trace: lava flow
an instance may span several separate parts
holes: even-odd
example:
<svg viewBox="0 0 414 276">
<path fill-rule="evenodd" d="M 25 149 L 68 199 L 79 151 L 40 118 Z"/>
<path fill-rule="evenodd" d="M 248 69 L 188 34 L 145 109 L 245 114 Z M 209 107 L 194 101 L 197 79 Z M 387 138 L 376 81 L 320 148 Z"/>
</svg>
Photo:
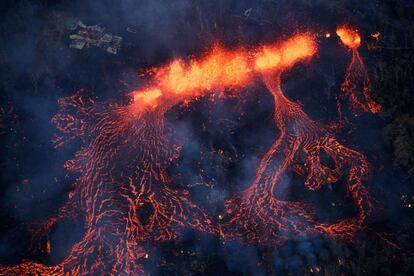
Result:
<svg viewBox="0 0 414 276">
<path fill-rule="evenodd" d="M 354 232 L 364 226 L 364 220 L 371 213 L 372 208 L 368 193 L 362 182 L 367 177 L 368 169 L 368 164 L 364 155 L 340 144 L 328 129 L 308 117 L 300 105 L 289 100 L 283 93 L 280 87 L 280 77 L 281 71 L 263 76 L 266 86 L 274 97 L 274 120 L 281 132 L 280 136 L 273 144 L 261 160 L 253 183 L 240 195 L 227 202 L 229 221 L 223 225 L 223 236 L 229 238 L 247 238 L 247 240 L 265 244 L 273 243 L 277 244 L 293 236 L 299 237 L 317 233 L 326 233 L 332 236 L 352 240 Z M 325 184 L 336 183 L 343 175 L 347 175 L 347 181 L 346 186 L 353 199 L 359 215 L 355 218 L 343 220 L 331 225 L 317 222 L 314 218 L 311 207 L 302 202 L 292 202 L 278 199 L 275 191 L 277 186 L 283 182 L 283 173 L 290 169 L 295 170 L 303 174 L 307 174 L 305 185 L 308 189 L 315 191 Z M 320 160 L 320 151 L 324 151 L 332 157 L 335 162 L 335 169 L 323 165 Z M 344 171 L 349 166 L 349 172 Z"/>
<path fill-rule="evenodd" d="M 65 260 L 53 267 L 27 261 L 17 266 L 0 268 L 1 274 L 35 274 L 50 275 L 73 274 L 80 275 L 93 274 L 130 275 L 144 272 L 142 264 L 147 253 L 142 242 L 159 242 L 178 238 L 181 228 L 188 228 L 229 239 L 241 238 L 252 243 L 279 243 L 294 235 L 324 234 L 351 239 L 355 231 L 363 227 L 364 221 L 371 211 L 371 205 L 368 194 L 362 182 L 368 174 L 368 165 L 364 155 L 341 145 L 327 128 L 311 119 L 298 104 L 288 99 L 280 89 L 280 75 L 296 64 L 310 60 L 318 52 L 315 37 L 303 32 L 275 45 L 266 45 L 253 49 L 227 50 L 217 45 L 201 58 L 188 61 L 175 60 L 165 66 L 149 70 L 152 78 L 148 85 L 131 93 L 132 103 L 128 105 L 106 105 L 95 103 L 79 94 L 59 100 L 61 111 L 51 120 L 63 134 L 54 141 L 56 146 L 62 146 L 75 139 L 80 139 L 83 145 L 72 160 L 66 161 L 65 168 L 79 174 L 66 203 L 54 217 L 44 223 L 40 233 L 46 235 L 60 219 L 82 218 L 86 227 L 82 240 L 76 243 Z M 236 195 L 226 203 L 227 213 L 225 221 L 218 223 L 206 212 L 190 200 L 188 190 L 174 190 L 166 169 L 180 154 L 182 144 L 171 142 L 173 131 L 165 118 L 165 113 L 175 105 L 183 101 L 227 88 L 238 89 L 254 83 L 258 79 L 262 79 L 274 99 L 274 119 L 281 134 L 263 157 L 257 170 L 254 182 L 240 195 Z M 304 203 L 279 200 L 274 190 L 280 184 L 282 174 L 293 167 L 307 175 L 305 185 L 314 192 L 324 184 L 337 182 L 341 176 L 347 175 L 347 189 L 352 196 L 358 213 L 357 217 L 330 224 L 320 223 L 314 217 L 310 207 Z M 326 167 L 319 161 L 322 149 L 335 160 L 335 168 Z M 361 59 L 355 48 L 354 55 L 357 65 Z M 356 65 L 352 65 L 349 70 L 354 71 Z"/>
<path fill-rule="evenodd" d="M 227 202 L 229 221 L 222 226 L 223 236 L 228 238 L 241 237 L 261 243 L 279 243 L 293 236 L 309 235 L 311 233 L 323 233 L 352 240 L 354 232 L 362 227 L 365 219 L 370 213 L 372 208 L 368 193 L 362 182 L 367 177 L 368 169 L 368 164 L 364 155 L 348 148 L 337 142 L 330 130 L 317 122 L 313 121 L 303 110 L 299 104 L 293 102 L 286 97 L 281 89 L 281 75 L 283 71 L 296 63 L 297 59 L 292 59 L 282 67 L 268 72 L 262 72 L 263 81 L 274 98 L 274 120 L 281 134 L 261 160 L 253 183 L 240 195 Z M 343 175 L 347 175 L 347 188 L 353 199 L 359 215 L 355 218 L 343 220 L 331 225 L 319 223 L 313 218 L 312 208 L 301 202 L 291 202 L 277 199 L 276 188 L 283 180 L 282 174 L 291 169 L 307 175 L 305 185 L 312 191 L 318 190 L 322 185 L 337 182 Z M 320 151 L 324 151 L 331 156 L 335 163 L 335 169 L 323 165 L 320 160 Z M 301 53 L 301 58 L 310 58 L 316 51 L 311 47 Z M 285 53 L 289 56 L 291 48 L 281 50 L 281 58 Z M 273 56 L 269 54 L 268 59 L 273 60 Z M 344 171 L 349 166 L 349 172 Z M 261 63 L 266 64 L 266 60 Z"/>
<path fill-rule="evenodd" d="M 381 105 L 373 101 L 370 94 L 370 81 L 363 61 L 358 51 L 358 49 L 361 44 L 361 38 L 358 32 L 354 28 L 347 26 L 341 26 L 337 28 L 336 32 L 344 46 L 348 47 L 352 52 L 352 59 L 346 71 L 344 80 L 341 87 L 340 99 L 338 103 L 339 107 L 338 110 L 341 117 L 342 113 L 340 100 L 343 98 L 348 97 L 351 107 L 354 111 L 361 109 L 367 112 L 377 113 L 381 109 Z"/>
</svg>

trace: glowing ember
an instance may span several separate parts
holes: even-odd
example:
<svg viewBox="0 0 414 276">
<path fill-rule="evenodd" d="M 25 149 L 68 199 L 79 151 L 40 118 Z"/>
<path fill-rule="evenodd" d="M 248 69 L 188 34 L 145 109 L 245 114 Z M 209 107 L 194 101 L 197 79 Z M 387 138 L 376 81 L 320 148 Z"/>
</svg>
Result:
<svg viewBox="0 0 414 276">
<path fill-rule="evenodd" d="M 370 35 L 378 41 L 380 39 L 381 33 L 380 32 L 375 32 L 372 34 Z"/>
</svg>

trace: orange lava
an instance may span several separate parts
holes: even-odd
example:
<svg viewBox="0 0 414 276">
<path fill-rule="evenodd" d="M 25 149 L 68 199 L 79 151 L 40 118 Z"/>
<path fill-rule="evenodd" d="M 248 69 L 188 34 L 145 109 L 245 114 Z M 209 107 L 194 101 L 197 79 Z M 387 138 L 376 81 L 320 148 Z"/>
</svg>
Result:
<svg viewBox="0 0 414 276">
<path fill-rule="evenodd" d="M 344 80 L 341 86 L 341 93 L 338 104 L 338 111 L 342 119 L 341 100 L 348 99 L 352 110 L 355 111 L 359 109 L 369 112 L 376 113 L 381 109 L 381 105 L 372 100 L 370 89 L 370 82 L 365 65 L 358 51 L 358 48 L 361 43 L 361 38 L 356 30 L 348 26 L 342 26 L 337 28 L 336 32 L 343 44 L 351 49 L 352 53 L 352 58 L 350 63 L 346 70 Z"/>
<path fill-rule="evenodd" d="M 65 163 L 65 168 L 78 174 L 67 201 L 54 216 L 44 223 L 39 234 L 46 237 L 58 220 L 82 218 L 85 226 L 83 238 L 74 245 L 66 259 L 57 265 L 49 266 L 29 261 L 16 266 L 0 267 L 0 275 L 38 274 L 43 275 L 125 275 L 145 274 L 143 263 L 150 257 L 145 248 L 145 243 L 153 243 L 176 239 L 181 235 L 183 227 L 218 236 L 226 240 L 239 239 L 256 244 L 279 244 L 292 236 L 317 235 L 323 234 L 351 240 L 357 230 L 363 228 L 365 220 L 372 208 L 368 193 L 363 183 L 368 174 L 368 163 L 364 155 L 339 143 L 327 127 L 311 119 L 304 111 L 301 105 L 286 97 L 281 88 L 281 74 L 300 62 L 305 62 L 317 54 L 316 42 L 311 34 L 303 33 L 295 35 L 285 41 L 252 49 L 238 49 L 230 50 L 217 46 L 203 56 L 185 61 L 179 58 L 160 68 L 154 68 L 152 77 L 145 87 L 130 93 L 133 101 L 130 105 L 100 105 L 77 94 L 60 100 L 60 112 L 51 120 L 62 134 L 53 140 L 57 148 L 78 138 L 83 144 L 73 158 Z M 227 215 L 220 215 L 218 221 L 191 200 L 189 190 L 175 188 L 166 170 L 180 155 L 182 144 L 172 144 L 171 137 L 173 132 L 164 115 L 175 104 L 209 93 L 214 89 L 241 88 L 261 78 L 274 100 L 273 119 L 281 133 L 261 159 L 254 179 L 246 190 L 233 196 L 225 203 Z M 331 224 L 318 222 L 309 204 L 279 199 L 275 189 L 283 180 L 283 174 L 288 170 L 294 170 L 305 176 L 305 186 L 312 191 L 316 191 L 324 185 L 336 183 L 341 179 L 345 179 L 346 188 L 353 201 L 357 213 L 355 217 L 341 220 Z M 353 75 L 362 63 L 356 49 L 360 43 L 353 33 L 344 32 L 341 27 L 338 34 L 347 46 L 351 44 L 354 56 L 347 82 L 352 83 Z M 334 160 L 334 168 L 321 164 L 320 155 L 323 150 Z M 49 244 L 46 249 L 53 253 L 53 247 Z"/>
<path fill-rule="evenodd" d="M 162 94 L 161 90 L 157 89 L 148 89 L 150 90 L 145 90 L 137 92 L 132 92 L 133 94 L 133 101 L 136 102 L 141 102 L 145 105 L 148 105 L 154 108 L 157 106 L 157 98 L 161 96 Z"/>
<path fill-rule="evenodd" d="M 192 60 L 187 64 L 180 60 L 176 60 L 171 63 L 157 72 L 155 78 L 159 86 L 165 91 L 177 94 L 195 95 L 204 91 L 220 87 L 237 87 L 244 86 L 249 79 L 248 56 L 243 50 L 236 50 L 234 51 L 226 50 L 216 45 L 211 52 L 203 58 L 199 60 Z"/>
<path fill-rule="evenodd" d="M 344 25 L 337 28 L 336 33 L 339 37 L 344 45 L 352 49 L 357 49 L 361 44 L 361 38 L 357 31 L 357 30 L 354 29 L 348 26 Z"/>
<path fill-rule="evenodd" d="M 159 97 L 162 96 L 162 91 L 157 88 L 153 88 L 149 89 L 137 91 L 134 91 L 130 93 L 132 95 L 133 101 L 132 107 L 135 111 L 136 112 L 140 110 L 151 109 L 153 109 L 157 107 L 159 103 L 158 100 Z"/>
<path fill-rule="evenodd" d="M 326 127 L 310 118 L 303 110 L 302 106 L 292 101 L 286 97 L 281 89 L 281 72 L 263 75 L 264 82 L 274 99 L 274 120 L 281 133 L 279 137 L 268 150 L 261 160 L 254 180 L 246 190 L 226 202 L 229 221 L 222 225 L 223 237 L 227 239 L 241 238 L 261 244 L 278 244 L 292 237 L 304 237 L 314 234 L 324 234 L 345 239 L 352 240 L 356 231 L 364 227 L 365 218 L 372 212 L 372 205 L 367 191 L 363 184 L 368 175 L 368 163 L 364 155 L 340 144 Z M 321 223 L 316 220 L 312 208 L 303 202 L 280 200 L 276 192 L 278 186 L 283 184 L 283 174 L 289 170 L 294 170 L 301 174 L 306 175 L 305 186 L 312 191 L 316 191 L 324 185 L 336 183 L 342 176 L 347 176 L 346 189 L 351 196 L 358 213 L 356 217 L 342 220 L 332 224 Z M 323 150 L 330 155 L 335 162 L 335 167 L 331 168 L 322 164 L 320 160 L 320 154 Z"/>
<path fill-rule="evenodd" d="M 250 84 L 253 80 L 254 76 L 266 71 L 275 71 L 289 68 L 299 61 L 307 59 L 316 53 L 317 47 L 313 36 L 305 33 L 296 35 L 281 43 L 277 43 L 270 45 L 266 45 L 249 51 L 240 48 L 232 50 L 228 50 L 216 44 L 211 51 L 200 58 L 194 58 L 187 62 L 177 59 L 166 65 L 160 68 L 155 68 L 151 71 L 154 75 L 151 85 L 143 90 L 133 91 L 132 96 L 135 103 L 139 102 L 140 105 L 153 107 L 156 106 L 158 101 L 170 102 L 172 99 L 175 102 L 188 98 L 198 96 L 213 89 L 236 88 L 240 88 Z"/>
</svg>

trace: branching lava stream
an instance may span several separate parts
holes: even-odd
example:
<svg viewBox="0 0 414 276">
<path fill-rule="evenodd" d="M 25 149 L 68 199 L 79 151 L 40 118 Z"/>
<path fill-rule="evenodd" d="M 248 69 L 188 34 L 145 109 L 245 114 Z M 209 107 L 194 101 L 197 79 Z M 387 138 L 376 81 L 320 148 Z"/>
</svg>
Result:
<svg viewBox="0 0 414 276">
<path fill-rule="evenodd" d="M 148 85 L 131 93 L 132 103 L 127 105 L 107 105 L 96 103 L 78 93 L 73 96 L 59 100 L 60 112 L 51 120 L 62 134 L 53 141 L 59 147 L 79 138 L 83 144 L 73 159 L 66 162 L 66 169 L 76 172 L 79 176 L 66 202 L 54 217 L 42 224 L 38 235 L 47 235 L 58 221 L 65 218 L 82 218 L 85 226 L 83 238 L 73 246 L 69 255 L 62 263 L 52 266 L 29 262 L 10 267 L 0 267 L 0 274 L 82 275 L 93 274 L 129 275 L 144 274 L 142 261 L 146 254 L 143 242 L 158 242 L 176 239 L 180 234 L 180 229 L 188 228 L 218 236 L 226 240 L 241 239 L 253 244 L 279 244 L 293 235 L 326 235 L 351 240 L 355 232 L 362 227 L 372 208 L 368 193 L 363 183 L 368 173 L 368 163 L 364 155 L 340 144 L 330 129 L 311 119 L 298 104 L 287 98 L 281 89 L 281 74 L 289 70 L 296 64 L 310 60 L 317 52 L 316 36 L 308 33 L 299 33 L 282 42 L 253 49 L 240 49 L 227 50 L 218 45 L 200 58 L 186 62 L 178 59 L 162 67 L 150 69 L 152 78 Z M 165 113 L 180 102 L 227 88 L 238 91 L 245 86 L 254 84 L 257 79 L 262 79 L 274 100 L 274 120 L 281 134 L 261 159 L 253 181 L 245 191 L 226 202 L 227 215 L 224 221 L 219 223 L 192 201 L 187 190 L 175 190 L 166 171 L 167 167 L 178 158 L 183 145 L 170 143 L 174 131 L 165 119 Z M 294 202 L 279 199 L 275 191 L 281 180 L 282 174 L 292 167 L 306 175 L 305 186 L 315 192 L 325 184 L 337 182 L 342 175 L 347 176 L 346 187 L 352 196 L 358 215 L 354 217 L 329 224 L 319 222 L 315 219 L 311 206 L 303 202 Z M 366 71 L 364 76 L 363 93 L 368 106 L 361 105 L 356 95 L 363 63 L 357 51 L 359 45 L 351 47 L 354 59 L 348 69 L 343 90 L 347 92 L 352 103 L 375 112 L 378 108 L 365 93 Z M 325 167 L 320 160 L 321 149 L 330 155 L 335 163 L 335 168 Z"/>
</svg>

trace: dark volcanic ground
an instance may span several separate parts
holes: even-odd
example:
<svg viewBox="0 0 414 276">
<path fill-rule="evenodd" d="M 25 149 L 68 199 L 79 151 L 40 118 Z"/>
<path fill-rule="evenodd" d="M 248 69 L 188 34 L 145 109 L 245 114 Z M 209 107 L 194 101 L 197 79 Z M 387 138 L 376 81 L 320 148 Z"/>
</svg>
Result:
<svg viewBox="0 0 414 276">
<path fill-rule="evenodd" d="M 80 89 L 97 101 L 127 101 L 126 94 L 141 84 L 137 72 L 149 66 L 156 66 L 178 56 L 185 57 L 199 53 L 214 41 L 220 41 L 228 46 L 256 44 L 277 39 L 298 29 L 333 33 L 338 24 L 349 23 L 359 28 L 365 42 L 360 50 L 371 77 L 373 98 L 384 106 L 378 116 L 364 114 L 352 122 L 352 132 L 343 134 L 343 143 L 366 154 L 372 166 L 371 180 L 366 184 L 374 199 L 376 211 L 354 245 L 325 239 L 293 240 L 279 247 L 255 247 L 236 242 L 226 243 L 203 234 L 188 232 L 178 241 L 153 245 L 145 269 L 155 274 L 196 275 L 326 274 L 410 275 L 414 268 L 413 212 L 414 206 L 414 99 L 412 73 L 414 69 L 414 4 L 410 1 L 338 1 L 194 0 L 90 1 L 5 1 L 1 2 L 0 93 L 0 265 L 18 264 L 26 258 L 53 265 L 65 258 L 71 247 L 82 235 L 82 222 L 64 221 L 58 224 L 48 238 L 51 245 L 50 255 L 46 249 L 47 239 L 33 251 L 29 250 L 30 224 L 48 217 L 57 211 L 75 177 L 63 169 L 63 164 L 77 149 L 76 145 L 62 149 L 54 149 L 50 141 L 56 131 L 49 120 L 58 111 L 57 100 Z M 241 104 L 236 97 L 211 103 L 207 96 L 191 103 L 189 109 L 174 108 L 167 116 L 172 124 L 190 126 L 189 142 L 185 144 L 179 164 L 170 169 L 170 174 L 180 179 L 182 184 L 208 182 L 209 186 L 194 186 L 190 188 L 193 199 L 213 213 L 220 214 L 224 200 L 233 192 L 243 189 L 252 179 L 258 160 L 279 133 L 272 121 L 272 106 L 269 93 L 259 84 L 243 91 L 247 100 Z M 336 36 L 321 41 L 319 57 L 306 67 L 299 66 L 284 77 L 284 89 L 291 98 L 302 103 L 306 112 L 316 119 L 326 123 L 332 122 L 336 115 L 336 97 L 350 56 L 339 46 Z M 117 55 L 110 54 L 99 48 L 77 50 L 69 48 L 70 23 L 77 19 L 88 25 L 101 24 L 107 32 L 123 37 L 121 49 Z M 292 176 L 286 197 L 305 198 L 316 205 L 324 219 L 343 216 L 350 212 L 347 199 L 340 187 L 333 187 L 315 195 L 305 190 L 301 181 Z M 371 34 L 376 32 L 382 33 L 378 42 Z M 331 202 L 336 202 L 339 207 L 332 209 Z"/>
</svg>

